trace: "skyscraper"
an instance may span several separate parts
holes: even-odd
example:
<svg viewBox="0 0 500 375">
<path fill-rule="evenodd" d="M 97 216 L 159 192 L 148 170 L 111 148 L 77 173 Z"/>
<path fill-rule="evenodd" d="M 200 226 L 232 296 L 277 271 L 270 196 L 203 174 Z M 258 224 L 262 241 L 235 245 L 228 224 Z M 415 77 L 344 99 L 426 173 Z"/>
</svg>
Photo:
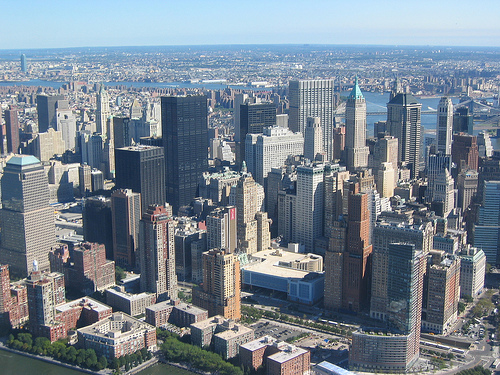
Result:
<svg viewBox="0 0 500 375">
<path fill-rule="evenodd" d="M 7 147 L 6 153 L 19 153 L 19 124 L 17 108 L 11 106 L 9 110 L 5 110 L 5 122 L 7 143 Z"/>
<path fill-rule="evenodd" d="M 220 207 L 211 212 L 206 218 L 207 234 L 208 248 L 210 249 L 217 248 L 226 250 L 227 253 L 234 253 L 237 245 L 236 207 L 229 206 L 227 207 Z"/>
<path fill-rule="evenodd" d="M 175 252 L 174 239 L 175 223 L 167 213 L 165 207 L 157 205 L 151 205 L 143 215 L 140 224 L 140 243 L 139 247 L 140 257 L 141 277 L 140 282 L 142 291 L 156 293 L 158 301 L 164 301 L 168 299 L 177 300 L 177 279 L 175 267 Z"/>
<path fill-rule="evenodd" d="M 62 100 L 65 98 L 61 95 L 55 95 L 49 96 L 45 94 L 40 94 L 42 95 L 37 95 L 37 102 L 38 124 L 38 129 L 39 133 L 46 132 L 50 128 L 57 128 L 56 108 L 56 104 L 58 100 Z"/>
<path fill-rule="evenodd" d="M 500 181 L 485 181 L 484 184 L 482 205 L 479 209 L 479 218 L 477 223 L 474 227 L 474 246 L 483 250 L 486 256 L 486 262 L 492 265 L 500 264 Z"/>
<path fill-rule="evenodd" d="M 213 249 L 203 253 L 203 283 L 202 288 L 193 290 L 193 304 L 199 306 L 208 310 L 209 316 L 217 315 L 221 315 L 228 319 L 239 320 L 241 317 L 241 300 L 240 302 L 241 290 L 240 265 L 237 256 L 234 254 L 227 253 L 223 250 L 217 249 Z"/>
<path fill-rule="evenodd" d="M 250 174 L 244 174 L 238 181 L 235 189 L 236 199 L 237 234 L 238 242 L 238 248 L 242 251 L 251 254 L 257 251 L 257 222 L 255 218 L 256 213 L 260 210 L 257 194 L 259 187 L 262 189 L 254 180 Z"/>
<path fill-rule="evenodd" d="M 240 124 L 239 135 L 241 139 L 239 142 L 239 147 L 237 151 L 237 164 L 241 164 L 242 160 L 246 160 L 246 140 L 247 134 L 256 134 L 263 133 L 265 127 L 271 127 L 276 126 L 276 106 L 272 103 L 245 103 L 240 105 Z"/>
<path fill-rule="evenodd" d="M 453 105 L 450 97 L 445 96 L 441 98 L 438 105 L 436 134 L 437 136 L 437 151 L 446 154 L 451 154 L 452 141 L 453 123 Z"/>
<path fill-rule="evenodd" d="M 111 199 L 101 196 L 95 196 L 84 199 L 82 215 L 84 238 L 87 242 L 104 244 L 105 246 L 107 259 L 113 259 L 113 241 L 112 220 Z"/>
<path fill-rule="evenodd" d="M 111 114 L 109 104 L 109 96 L 106 91 L 103 84 L 101 83 L 96 103 L 97 104 L 96 113 L 96 131 L 102 135 L 106 138 L 107 134 L 107 121 Z"/>
<path fill-rule="evenodd" d="M 55 241 L 54 211 L 49 205 L 49 195 L 48 180 L 43 167 L 39 160 L 32 156 L 14 156 L 6 163 L 1 181 L 2 201 L 3 208 L 0 212 L 2 231 L 2 238 L 0 256 L 0 262 L 9 264 L 14 275 L 27 276 L 32 269 L 33 261 L 37 260 L 40 270 L 49 270 L 49 264 L 48 254 Z"/>
<path fill-rule="evenodd" d="M 27 71 L 28 66 L 27 65 L 27 59 L 25 54 L 21 54 L 20 58 L 21 68 L 21 72 L 26 73 Z"/>
<path fill-rule="evenodd" d="M 358 80 L 356 76 L 355 84 L 347 100 L 346 107 L 346 129 L 345 148 L 347 152 L 347 166 L 349 170 L 355 170 L 368 167 L 368 160 L 369 150 L 366 144 L 366 102 L 362 93 L 358 85 Z"/>
<path fill-rule="evenodd" d="M 139 145 L 115 149 L 116 188 L 127 189 L 132 189 L 132 191 L 141 194 L 141 205 L 143 214 L 148 209 L 149 205 L 163 205 L 165 202 L 165 166 L 164 149 L 160 147 Z M 169 175 L 169 182 L 173 176 Z"/>
<path fill-rule="evenodd" d="M 118 189 L 113 192 L 111 196 L 111 203 L 112 211 L 114 258 L 115 263 L 121 267 L 130 268 L 134 269 L 139 246 L 139 223 L 141 219 L 141 214 L 140 193 L 136 193 L 129 189 Z"/>
<path fill-rule="evenodd" d="M 459 172 L 463 169 L 469 169 L 478 170 L 478 164 L 479 154 L 476 136 L 463 133 L 453 134 L 453 141 L 451 149 L 452 160 L 457 166 Z"/>
<path fill-rule="evenodd" d="M 416 177 L 421 169 L 422 159 L 422 150 L 421 105 L 411 94 L 398 93 L 390 101 L 387 105 L 387 126 L 390 134 L 398 139 L 398 162 L 405 162 L 411 167 L 411 178 Z"/>
<path fill-rule="evenodd" d="M 165 153 L 167 184 L 166 200 L 173 208 L 175 213 L 180 206 L 189 205 L 196 195 L 198 183 L 202 175 L 208 168 L 208 133 L 207 110 L 207 98 L 203 96 L 170 96 L 161 98 L 162 112 L 162 131 Z"/>
<path fill-rule="evenodd" d="M 307 125 L 304 132 L 304 157 L 310 161 L 314 161 L 318 155 L 323 153 L 323 138 L 321 125 L 321 121 L 319 117 L 307 117 Z"/>
<path fill-rule="evenodd" d="M 336 102 L 334 91 L 334 79 L 327 79 L 325 80 L 308 80 L 290 81 L 289 86 L 289 98 L 290 102 L 289 123 L 289 128 L 294 132 L 300 132 L 304 133 L 307 122 L 307 117 L 319 117 L 321 126 L 323 130 L 323 149 L 327 154 L 328 161 L 333 159 L 333 129 L 335 124 L 334 113 Z"/>
</svg>

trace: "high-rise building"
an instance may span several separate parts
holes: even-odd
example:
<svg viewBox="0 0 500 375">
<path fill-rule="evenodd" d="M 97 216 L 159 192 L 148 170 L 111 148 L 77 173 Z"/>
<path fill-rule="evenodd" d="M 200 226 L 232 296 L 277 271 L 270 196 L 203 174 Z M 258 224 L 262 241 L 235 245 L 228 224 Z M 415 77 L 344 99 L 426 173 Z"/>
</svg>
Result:
<svg viewBox="0 0 500 375">
<path fill-rule="evenodd" d="M 97 243 L 105 245 L 107 259 L 113 259 L 113 241 L 112 218 L 111 199 L 103 196 L 94 196 L 85 199 L 83 203 L 82 217 L 83 221 L 83 231 L 85 241 L 92 243 Z"/>
<path fill-rule="evenodd" d="M 387 313 L 387 323 L 390 334 L 379 334 L 383 332 L 367 332 L 359 331 L 353 334 L 352 345 L 349 355 L 350 367 L 363 371 L 388 371 L 392 372 L 407 371 L 414 365 L 419 356 L 421 319 L 424 277 L 426 265 L 426 257 L 423 251 L 416 249 L 415 245 L 404 243 L 391 243 L 388 247 L 385 261 L 391 265 L 385 277 L 386 281 L 385 285 L 388 298 L 386 307 Z"/>
<path fill-rule="evenodd" d="M 314 241 L 323 234 L 324 195 L 324 165 L 308 165 L 297 167 L 297 183 L 296 204 L 294 224 L 295 224 L 292 241 L 305 245 L 305 252 L 314 252 Z"/>
<path fill-rule="evenodd" d="M 479 154 L 476 136 L 463 133 L 453 134 L 453 141 L 451 149 L 452 160 L 456 165 L 460 172 L 463 168 L 468 169 L 478 170 L 478 164 Z"/>
<path fill-rule="evenodd" d="M 366 144 L 366 102 L 362 93 L 358 85 L 358 80 L 356 76 L 355 84 L 347 100 L 346 107 L 346 129 L 345 148 L 347 152 L 347 166 L 349 170 L 355 170 L 368 167 L 368 160 L 369 150 Z"/>
<path fill-rule="evenodd" d="M 217 315 L 221 315 L 228 319 L 239 320 L 241 317 L 241 303 L 240 299 L 241 291 L 240 266 L 236 255 L 227 253 L 223 250 L 217 249 L 211 249 L 203 254 L 203 283 L 202 288 L 193 290 L 193 304 L 208 310 L 209 316 Z"/>
<path fill-rule="evenodd" d="M 174 238 L 175 224 L 170 215 L 169 216 L 164 206 L 155 205 L 151 205 L 143 215 L 140 224 L 140 242 L 139 246 L 141 275 L 141 290 L 148 292 L 155 293 L 158 301 L 164 301 L 168 299 L 177 300 L 177 279 L 175 265 L 175 251 Z"/>
<path fill-rule="evenodd" d="M 19 139 L 19 124 L 17 108 L 11 106 L 10 109 L 6 110 L 4 114 L 6 131 L 7 145 L 7 150 L 4 150 L 4 153 L 18 153 L 20 144 Z"/>
<path fill-rule="evenodd" d="M 455 197 L 457 192 L 454 188 L 454 180 L 451 175 L 448 169 L 442 169 L 437 175 L 434 180 L 433 184 L 432 201 L 431 203 L 436 206 L 433 207 L 437 215 L 446 218 L 455 207 Z"/>
<path fill-rule="evenodd" d="M 5 264 L 0 264 L 0 326 L 8 325 L 10 321 L 10 317 L 9 317 L 12 306 L 12 300 L 10 286 L 10 280 L 9 265 Z"/>
<path fill-rule="evenodd" d="M 477 224 L 474 227 L 474 246 L 483 250 L 486 256 L 486 262 L 492 265 L 500 264 L 500 181 L 485 181 L 484 184 L 482 205 L 479 209 L 479 216 Z"/>
<path fill-rule="evenodd" d="M 323 138 L 321 124 L 321 119 L 318 117 L 307 117 L 307 125 L 304 131 L 304 157 L 311 161 L 317 160 L 315 159 L 324 152 L 323 145 Z"/>
<path fill-rule="evenodd" d="M 109 104 L 109 96 L 106 91 L 103 84 L 101 83 L 97 96 L 97 100 L 96 102 L 97 106 L 96 111 L 96 131 L 106 138 L 107 136 L 107 121 L 111 114 Z"/>
<path fill-rule="evenodd" d="M 411 94 L 398 93 L 391 99 L 387 105 L 387 126 L 390 134 L 398 139 L 398 162 L 405 162 L 410 166 L 412 178 L 416 177 L 422 166 L 422 148 L 421 105 Z"/>
<path fill-rule="evenodd" d="M 369 272 L 370 265 L 369 261 L 373 247 L 370 243 L 370 213 L 368 205 L 368 195 L 357 192 L 358 184 L 352 185 L 353 191 L 349 195 L 347 231 L 346 242 L 346 250 L 344 256 L 342 291 L 342 305 L 344 309 L 352 311 L 360 311 L 369 307 L 368 294 L 368 281 L 370 277 Z"/>
<path fill-rule="evenodd" d="M 460 296 L 463 297 L 469 296 L 474 298 L 478 296 L 483 292 L 484 288 L 486 264 L 486 258 L 483 250 L 472 246 L 467 246 L 460 254 L 461 261 L 460 280 Z"/>
<path fill-rule="evenodd" d="M 28 68 L 27 63 L 27 59 L 25 54 L 21 54 L 20 58 L 21 68 L 21 72 L 26 73 Z"/>
<path fill-rule="evenodd" d="M 453 132 L 463 132 L 471 134 L 473 133 L 473 115 L 470 110 L 466 105 L 462 107 L 456 108 L 455 112 L 453 116 Z"/>
<path fill-rule="evenodd" d="M 389 198 L 394 195 L 394 190 L 396 186 L 394 182 L 394 176 L 397 174 L 393 167 L 392 163 L 387 163 L 383 162 L 378 171 L 377 179 L 376 183 L 378 192 L 380 193 L 381 197 Z"/>
<path fill-rule="evenodd" d="M 458 176 L 457 180 L 458 200 L 457 207 L 461 208 L 462 212 L 465 212 L 469 207 L 473 197 L 476 195 L 478 187 L 478 177 L 479 175 L 477 171 L 471 169 L 467 170 L 467 169 L 461 171 Z"/>
<path fill-rule="evenodd" d="M 398 178 L 398 139 L 392 136 L 383 136 L 385 137 L 378 138 L 373 148 L 373 163 L 372 167 L 374 176 L 378 176 L 378 172 L 382 167 L 382 163 L 391 163 L 394 173 L 394 184 L 396 185 Z"/>
<path fill-rule="evenodd" d="M 208 248 L 212 249 L 216 248 L 223 249 L 228 253 L 234 253 L 236 249 L 237 245 L 236 207 L 230 206 L 226 207 L 220 207 L 211 212 L 206 218 L 207 236 Z"/>
<path fill-rule="evenodd" d="M 54 211 L 49 205 L 49 192 L 47 176 L 40 161 L 33 156 L 26 156 L 18 155 L 9 159 L 5 166 L 1 180 L 2 202 L 2 209 L 0 213 L 0 220 L 2 228 L 2 233 L 0 257 L 0 262 L 10 265 L 12 273 L 21 276 L 27 276 L 32 269 L 33 262 L 37 260 L 40 270 L 49 270 L 49 264 L 48 254 L 55 241 Z"/>
<path fill-rule="evenodd" d="M 165 192 L 165 164 L 164 149 L 160 147 L 139 145 L 115 149 L 115 154 L 116 188 L 127 189 L 132 189 L 132 191 L 141 194 L 141 205 L 143 214 L 147 210 L 150 205 L 163 205 L 166 199 Z M 169 173 L 169 182 L 172 177 Z"/>
<path fill-rule="evenodd" d="M 70 150 L 75 149 L 76 143 L 76 132 L 77 128 L 75 115 L 70 107 L 67 100 L 59 100 L 56 104 L 56 130 L 61 132 L 64 143 L 65 150 Z"/>
<path fill-rule="evenodd" d="M 139 240 L 139 223 L 141 219 L 141 211 L 140 194 L 134 192 L 130 189 L 119 189 L 112 192 L 111 199 L 112 214 L 114 255 L 113 259 L 118 266 L 130 269 L 133 269 L 136 265 L 136 257 L 138 256 Z"/>
<path fill-rule="evenodd" d="M 247 158 L 246 149 L 246 138 L 248 134 L 258 134 L 263 132 L 266 127 L 276 127 L 276 106 L 272 103 L 258 103 L 245 103 L 240 105 L 240 112 L 239 124 L 240 122 L 239 135 L 241 140 L 237 144 L 238 148 L 236 151 L 236 163 L 239 164 Z"/>
<path fill-rule="evenodd" d="M 440 334 L 445 333 L 452 327 L 457 320 L 458 308 L 458 304 L 460 297 L 460 272 L 461 264 L 460 259 L 457 255 L 446 254 L 442 251 L 435 250 L 430 252 L 427 262 L 427 271 L 425 277 L 424 287 L 423 306 L 422 330 L 429 331 Z"/>
<path fill-rule="evenodd" d="M 290 103 L 289 118 L 289 127 L 291 131 L 304 133 L 307 123 L 307 117 L 319 117 L 321 126 L 323 130 L 323 150 L 326 152 L 328 160 L 333 160 L 333 129 L 335 125 L 334 110 L 336 106 L 336 99 L 334 91 L 334 79 L 326 79 L 324 80 L 308 80 L 290 81 L 289 86 L 289 99 Z"/>
<path fill-rule="evenodd" d="M 436 129 L 437 141 L 437 152 L 440 152 L 444 154 L 451 154 L 452 141 L 453 123 L 453 105 L 450 97 L 445 96 L 440 99 L 437 110 L 437 125 Z"/>
<path fill-rule="evenodd" d="M 65 151 L 65 144 L 62 135 L 62 131 L 57 131 L 53 128 L 49 128 L 46 132 L 38 133 L 33 143 L 34 149 L 33 155 L 43 162 L 49 161 L 54 155 L 62 155 Z"/>
<path fill-rule="evenodd" d="M 272 168 L 279 167 L 284 164 L 289 155 L 302 155 L 304 147 L 304 139 L 301 133 L 294 133 L 287 129 L 275 126 L 264 128 L 262 134 L 247 134 L 245 144 L 246 142 L 245 150 L 246 154 L 245 159 L 248 171 L 252 173 L 256 182 L 264 186 L 268 175 Z"/>
<path fill-rule="evenodd" d="M 168 177 L 166 185 L 166 199 L 176 213 L 181 206 L 188 205 L 196 197 L 198 182 L 202 175 L 208 168 L 208 133 L 207 110 L 207 98 L 203 96 L 170 96 L 161 98 L 162 102 L 162 134 L 165 151 L 166 175 Z"/>
<path fill-rule="evenodd" d="M 392 298 L 388 293 L 387 276 L 392 265 L 388 260 L 388 250 L 391 243 L 401 242 L 414 244 L 416 250 L 421 251 L 426 254 L 432 249 L 434 230 L 431 223 L 427 223 L 418 225 L 400 224 L 390 224 L 386 222 L 379 222 L 374 229 L 373 233 L 372 278 L 370 316 L 373 318 L 387 321 L 389 312 L 387 311 L 389 304 L 389 299 Z"/>
<path fill-rule="evenodd" d="M 43 94 L 37 96 L 37 100 L 38 126 L 38 130 L 40 133 L 45 132 L 50 128 L 57 128 L 56 105 L 58 100 L 64 100 L 64 96 L 60 95 L 54 95 L 50 96 Z"/>
<path fill-rule="evenodd" d="M 245 103 L 245 102 L 248 98 L 248 94 L 244 94 L 242 93 L 240 94 L 235 94 L 234 97 L 233 105 L 234 113 L 233 112 L 234 123 L 235 135 L 234 139 L 237 143 L 238 142 L 244 141 L 245 137 L 246 136 L 241 137 L 240 122 L 240 111 L 241 107 L 240 106 Z"/>
</svg>

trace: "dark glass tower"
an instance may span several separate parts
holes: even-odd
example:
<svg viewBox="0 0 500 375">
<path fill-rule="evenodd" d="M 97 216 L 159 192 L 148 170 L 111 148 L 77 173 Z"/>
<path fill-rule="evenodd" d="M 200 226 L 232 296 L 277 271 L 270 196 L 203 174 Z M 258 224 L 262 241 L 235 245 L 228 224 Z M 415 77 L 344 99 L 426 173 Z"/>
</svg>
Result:
<svg viewBox="0 0 500 375">
<path fill-rule="evenodd" d="M 174 213 L 183 205 L 189 205 L 196 195 L 198 182 L 203 172 L 208 169 L 208 143 L 207 100 L 206 96 L 170 96 L 161 98 L 162 114 L 162 130 L 165 152 L 167 184 L 167 202 L 172 205 Z"/>
<path fill-rule="evenodd" d="M 5 124 L 6 128 L 7 148 L 7 153 L 18 153 L 20 141 L 19 140 L 19 127 L 18 114 L 17 109 L 12 107 L 5 111 Z"/>
<path fill-rule="evenodd" d="M 141 212 L 144 213 L 150 205 L 164 205 L 166 196 L 165 191 L 165 161 L 163 148 L 152 146 L 144 146 L 143 145 L 120 148 L 115 150 L 115 160 L 116 188 L 125 189 L 132 189 L 132 191 L 141 194 Z"/>
<path fill-rule="evenodd" d="M 56 104 L 58 100 L 62 100 L 65 98 L 61 95 L 55 95 L 51 96 L 45 95 L 37 95 L 37 102 L 38 124 L 40 133 L 45 132 L 50 128 L 56 129 L 57 124 L 56 109 Z"/>
<path fill-rule="evenodd" d="M 43 167 L 39 160 L 33 156 L 14 156 L 6 164 L 1 181 L 2 199 L 3 208 L 0 212 L 0 216 L 2 231 L 2 239 L 0 253 L 0 263 L 5 263 L 10 265 L 12 273 L 21 276 L 27 276 L 32 270 L 33 263 L 36 259 L 40 271 L 49 269 L 49 262 L 48 253 L 56 241 L 55 234 L 54 211 L 49 205 L 49 197 L 48 180 Z"/>
<path fill-rule="evenodd" d="M 88 242 L 104 244 L 105 246 L 107 259 L 113 259 L 113 244 L 112 221 L 111 199 L 101 196 L 95 196 L 85 199 L 82 213 L 83 223 L 84 239 Z"/>
</svg>

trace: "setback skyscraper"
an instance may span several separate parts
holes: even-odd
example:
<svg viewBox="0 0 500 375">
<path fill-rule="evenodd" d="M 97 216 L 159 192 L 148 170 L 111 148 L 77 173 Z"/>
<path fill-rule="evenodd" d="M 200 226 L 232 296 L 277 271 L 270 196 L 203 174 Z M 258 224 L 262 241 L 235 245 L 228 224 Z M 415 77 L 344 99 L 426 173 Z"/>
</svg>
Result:
<svg viewBox="0 0 500 375">
<path fill-rule="evenodd" d="M 352 171 L 359 169 L 366 168 L 368 165 L 368 160 L 369 150 L 366 144 L 366 101 L 358 85 L 358 80 L 356 76 L 355 84 L 347 100 L 346 107 L 346 129 L 345 148 L 347 152 L 347 168 Z"/>
<path fill-rule="evenodd" d="M 40 95 L 37 95 L 37 99 L 38 129 L 39 133 L 47 132 L 48 128 L 52 128 L 56 129 L 57 125 L 56 108 L 56 104 L 58 100 L 63 100 L 65 96 L 59 95 L 54 95 L 50 96 L 44 94 Z"/>
<path fill-rule="evenodd" d="M 166 173 L 168 177 L 166 185 L 166 200 L 173 208 L 176 213 L 180 207 L 191 203 L 192 199 L 196 196 L 198 183 L 203 174 L 208 168 L 208 133 L 207 110 L 207 98 L 203 96 L 170 96 L 161 98 L 162 114 L 162 132 L 165 151 Z"/>
<path fill-rule="evenodd" d="M 33 261 L 37 261 L 40 270 L 49 270 L 49 259 L 48 254 L 55 242 L 54 210 L 49 205 L 49 189 L 47 176 L 40 161 L 33 156 L 23 156 L 19 155 L 11 158 L 6 164 L 1 181 L 2 201 L 2 209 L 0 213 L 2 232 L 2 239 L 0 253 L 0 263 L 5 263 L 10 265 L 12 273 L 22 276 L 26 276 L 32 271 Z"/>
<path fill-rule="evenodd" d="M 438 105 L 437 122 L 436 132 L 437 140 L 437 151 L 447 155 L 451 154 L 452 139 L 453 125 L 453 105 L 450 97 L 442 97 Z"/>
<path fill-rule="evenodd" d="M 96 121 L 96 131 L 105 137 L 107 136 L 107 122 L 110 115 L 109 97 L 105 89 L 103 84 L 101 84 L 99 92 L 97 95 Z"/>
</svg>

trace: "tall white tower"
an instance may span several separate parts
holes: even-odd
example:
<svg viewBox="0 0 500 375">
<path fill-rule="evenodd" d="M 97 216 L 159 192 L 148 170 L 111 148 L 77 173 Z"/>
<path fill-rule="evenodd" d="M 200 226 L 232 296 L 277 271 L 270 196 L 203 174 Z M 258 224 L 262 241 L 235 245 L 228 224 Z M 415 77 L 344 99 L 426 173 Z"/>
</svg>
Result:
<svg viewBox="0 0 500 375">
<path fill-rule="evenodd" d="M 96 131 L 105 137 L 107 136 L 107 127 L 106 125 L 108 117 L 110 116 L 109 99 L 108 93 L 104 90 L 104 85 L 101 83 L 99 92 L 97 96 L 96 122 Z"/>
<path fill-rule="evenodd" d="M 304 140 L 304 157 L 312 161 L 315 160 L 316 156 L 323 153 L 323 134 L 321 126 L 321 119 L 318 117 L 307 117 L 307 125 L 305 129 Z"/>
<path fill-rule="evenodd" d="M 437 151 L 449 155 L 451 154 L 452 135 L 453 127 L 453 105 L 451 99 L 448 97 L 442 97 L 438 106 L 436 135 L 437 133 Z"/>
<path fill-rule="evenodd" d="M 362 93 L 358 85 L 358 80 L 356 76 L 355 84 L 347 100 L 346 107 L 346 140 L 345 147 L 347 150 L 347 166 L 349 170 L 354 170 L 368 167 L 368 161 L 369 149 L 366 145 L 366 102 Z"/>
</svg>

